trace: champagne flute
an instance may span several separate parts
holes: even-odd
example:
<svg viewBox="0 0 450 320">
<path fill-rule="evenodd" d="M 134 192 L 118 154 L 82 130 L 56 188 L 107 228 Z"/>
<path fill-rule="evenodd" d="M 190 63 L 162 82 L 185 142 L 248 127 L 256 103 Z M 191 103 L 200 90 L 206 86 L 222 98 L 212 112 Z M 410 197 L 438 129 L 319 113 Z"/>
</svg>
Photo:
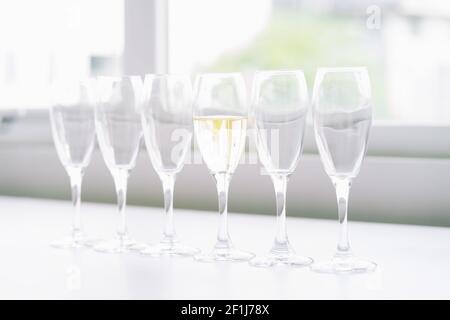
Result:
<svg viewBox="0 0 450 320">
<path fill-rule="evenodd" d="M 267 267 L 279 265 L 305 266 L 312 263 L 312 258 L 297 255 L 289 243 L 286 227 L 286 190 L 289 177 L 295 170 L 302 150 L 308 104 L 308 95 L 306 82 L 303 72 L 299 71 L 263 71 L 256 74 L 253 87 L 252 108 L 252 113 L 255 123 L 256 142 L 259 158 L 272 180 L 275 191 L 277 214 L 277 223 L 274 243 L 268 255 L 252 259 L 249 264 L 259 267 Z"/>
<path fill-rule="evenodd" d="M 114 179 L 118 202 L 120 218 L 115 239 L 100 244 L 94 247 L 97 251 L 109 253 L 123 253 L 140 246 L 137 242 L 128 236 L 125 211 L 126 205 L 127 183 L 130 171 L 134 168 L 140 145 L 142 134 L 142 130 L 139 110 L 142 100 L 142 82 L 140 76 L 125 76 L 123 77 L 99 77 L 97 81 L 97 101 L 95 111 L 95 121 L 97 136 L 102 155 L 106 164 Z"/>
<path fill-rule="evenodd" d="M 246 90 L 244 81 L 241 75 L 237 73 L 224 73 L 222 74 L 203 74 L 197 79 L 196 88 L 196 95 L 194 101 L 194 129 L 198 145 L 204 161 L 209 169 L 216 182 L 218 195 L 219 209 L 219 228 L 216 243 L 211 253 L 205 254 L 200 254 L 194 257 L 200 261 L 248 261 L 255 255 L 234 248 L 228 233 L 227 216 L 227 206 L 229 183 L 239 161 L 245 145 L 248 116 L 248 109 L 246 99 Z"/>
<path fill-rule="evenodd" d="M 340 233 L 336 252 L 332 260 L 314 264 L 311 269 L 319 272 L 334 273 L 354 273 L 370 271 L 376 269 L 376 264 L 356 257 L 352 254 L 348 238 L 347 225 L 347 219 L 348 199 L 350 187 L 353 180 L 358 174 L 367 148 L 367 144 L 372 118 L 372 107 L 370 83 L 367 68 L 360 68 L 320 68 L 316 75 L 313 96 L 313 106 L 314 128 L 316 141 L 324 168 L 335 187 L 337 198 Z"/>
<path fill-rule="evenodd" d="M 95 141 L 94 108 L 93 85 L 92 80 L 84 80 L 82 81 L 72 81 L 56 84 L 53 88 L 53 104 L 50 110 L 50 119 L 53 139 L 57 152 L 59 158 L 70 178 L 71 189 L 72 193 L 72 201 L 74 210 L 71 236 L 51 244 L 57 248 L 70 248 L 91 247 L 96 241 L 89 238 L 83 232 L 80 208 L 81 202 L 81 191 L 82 179 L 86 168 L 90 163 Z"/>
<path fill-rule="evenodd" d="M 166 254 L 174 255 L 191 256 L 199 252 L 198 249 L 184 245 L 179 240 L 175 231 L 173 213 L 173 197 L 176 174 L 182 170 L 187 153 L 191 145 L 192 135 L 192 89 L 189 77 L 174 75 L 146 75 L 145 80 L 145 98 L 141 113 L 142 123 L 146 147 L 153 166 L 162 181 L 164 196 L 165 224 L 162 241 L 158 245 L 145 247 L 140 253 L 153 255 Z"/>
</svg>

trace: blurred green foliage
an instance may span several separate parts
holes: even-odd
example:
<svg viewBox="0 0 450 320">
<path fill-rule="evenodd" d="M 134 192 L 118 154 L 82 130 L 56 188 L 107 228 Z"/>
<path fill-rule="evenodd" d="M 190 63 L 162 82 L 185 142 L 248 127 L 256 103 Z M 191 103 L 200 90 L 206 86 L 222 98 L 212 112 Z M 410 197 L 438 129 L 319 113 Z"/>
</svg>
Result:
<svg viewBox="0 0 450 320">
<path fill-rule="evenodd" d="M 301 13 L 297 11 L 278 10 L 274 12 L 266 28 L 253 39 L 244 47 L 231 52 L 225 52 L 214 64 L 199 67 L 200 71 L 215 72 L 246 71 L 284 69 L 303 69 L 310 89 L 312 89 L 316 68 L 323 66 L 329 67 L 338 66 L 364 66 L 368 67 L 372 84 L 373 95 L 375 107 L 375 116 L 379 119 L 387 116 L 385 106 L 383 57 L 381 43 L 381 37 L 378 31 L 367 30 L 364 17 L 360 18 L 346 15 L 317 15 Z"/>
</svg>

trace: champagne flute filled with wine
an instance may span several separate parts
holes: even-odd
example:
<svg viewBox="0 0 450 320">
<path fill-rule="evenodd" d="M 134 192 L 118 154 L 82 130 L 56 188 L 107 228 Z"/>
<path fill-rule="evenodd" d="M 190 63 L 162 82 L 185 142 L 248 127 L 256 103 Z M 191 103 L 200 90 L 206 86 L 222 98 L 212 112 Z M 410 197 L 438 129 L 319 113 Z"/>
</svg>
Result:
<svg viewBox="0 0 450 320">
<path fill-rule="evenodd" d="M 246 98 L 246 90 L 244 81 L 240 73 L 224 73 L 222 74 L 203 74 L 197 79 L 194 104 L 194 129 L 197 143 L 205 163 L 216 182 L 219 206 L 219 227 L 216 243 L 211 253 L 205 254 L 199 254 L 195 258 L 200 261 L 248 261 L 255 255 L 251 253 L 239 250 L 234 247 L 228 233 L 227 209 L 228 191 L 230 180 L 238 164 L 245 145 L 248 116 L 248 108 Z"/>
</svg>

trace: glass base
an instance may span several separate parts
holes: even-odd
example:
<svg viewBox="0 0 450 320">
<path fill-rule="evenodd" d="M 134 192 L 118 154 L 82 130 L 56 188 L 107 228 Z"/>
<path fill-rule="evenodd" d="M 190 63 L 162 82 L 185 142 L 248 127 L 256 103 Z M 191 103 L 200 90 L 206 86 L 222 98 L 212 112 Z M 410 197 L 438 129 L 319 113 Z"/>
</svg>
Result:
<svg viewBox="0 0 450 320">
<path fill-rule="evenodd" d="M 148 245 L 144 243 L 140 242 L 135 242 L 133 243 L 128 245 L 128 250 L 132 251 L 139 252 L 144 249 L 148 247 Z"/>
<path fill-rule="evenodd" d="M 168 255 L 184 256 L 188 257 L 189 256 L 193 256 L 199 253 L 201 251 L 197 248 L 185 245 L 178 241 L 168 241 L 162 240 L 159 244 L 155 245 L 151 245 L 141 249 L 140 252 L 145 255 L 155 256 Z"/>
<path fill-rule="evenodd" d="M 205 254 L 199 254 L 194 256 L 194 259 L 200 262 L 211 262 L 220 261 L 243 262 L 251 260 L 255 255 L 252 253 L 235 249 L 232 247 L 228 248 L 215 248 L 212 252 Z"/>
<path fill-rule="evenodd" d="M 253 259 L 249 263 L 250 265 L 256 267 L 265 267 L 284 266 L 303 267 L 311 265 L 313 263 L 313 259 L 309 257 L 301 256 L 294 253 L 284 254 L 277 254 L 269 253 L 268 255 L 261 257 L 257 257 Z"/>
<path fill-rule="evenodd" d="M 106 253 L 116 253 L 121 254 L 119 253 L 135 252 L 144 246 L 127 236 L 124 237 L 118 237 L 114 239 L 107 241 L 103 241 L 97 245 L 93 247 L 95 251 Z"/>
<path fill-rule="evenodd" d="M 313 271 L 321 273 L 342 274 L 365 273 L 375 271 L 377 265 L 373 262 L 355 257 L 351 255 L 345 256 L 341 256 L 337 255 L 332 259 L 333 260 L 315 263 L 310 267 Z"/>
<path fill-rule="evenodd" d="M 100 240 L 98 239 L 88 237 L 84 235 L 80 235 L 76 236 L 69 236 L 59 240 L 55 241 L 50 244 L 51 247 L 59 249 L 70 249 L 85 248 L 89 248 L 94 246 L 100 242 Z"/>
<path fill-rule="evenodd" d="M 312 258 L 298 255 L 295 252 L 292 248 L 288 240 L 286 240 L 281 242 L 276 240 L 275 241 L 273 246 L 269 253 L 265 256 L 255 258 L 250 261 L 250 265 L 257 267 L 289 266 L 301 267 L 307 266 L 312 264 L 313 260 Z"/>
</svg>

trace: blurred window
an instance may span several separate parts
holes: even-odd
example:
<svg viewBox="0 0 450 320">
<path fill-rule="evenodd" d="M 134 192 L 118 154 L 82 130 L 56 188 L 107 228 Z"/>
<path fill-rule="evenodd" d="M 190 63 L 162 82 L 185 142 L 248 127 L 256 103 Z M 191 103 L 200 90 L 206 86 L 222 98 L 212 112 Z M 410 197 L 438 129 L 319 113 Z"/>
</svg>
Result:
<svg viewBox="0 0 450 320">
<path fill-rule="evenodd" d="M 83 77 L 100 74 L 112 74 L 117 72 L 120 67 L 119 58 L 122 53 L 124 44 L 124 0 L 16 0 L 12 1 L 0 1 L 0 109 L 31 108 L 40 108 L 48 106 L 50 85 L 55 80 L 70 77 Z"/>
<path fill-rule="evenodd" d="M 374 118 L 379 123 L 426 125 L 450 125 L 450 1 L 430 0 L 303 0 L 229 0 L 225 1 L 207 0 L 169 0 L 169 70 L 174 72 L 253 71 L 259 69 L 274 69 L 301 68 L 305 70 L 308 83 L 311 90 L 316 69 L 321 66 L 368 66 L 371 78 L 374 101 Z"/>
</svg>

